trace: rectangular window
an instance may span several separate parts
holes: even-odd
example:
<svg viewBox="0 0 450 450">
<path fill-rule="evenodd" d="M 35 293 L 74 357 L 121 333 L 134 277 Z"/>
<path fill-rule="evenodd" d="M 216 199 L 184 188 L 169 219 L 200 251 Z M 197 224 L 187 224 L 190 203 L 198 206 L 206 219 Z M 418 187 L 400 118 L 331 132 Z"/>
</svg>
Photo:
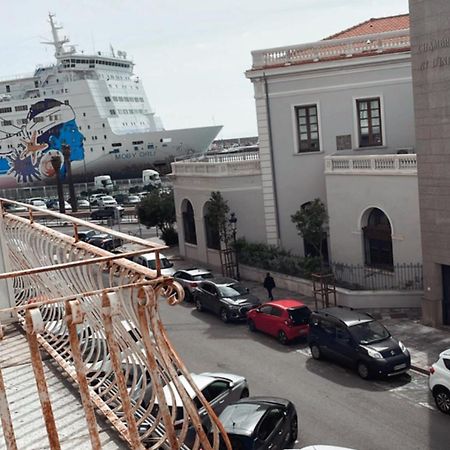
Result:
<svg viewBox="0 0 450 450">
<path fill-rule="evenodd" d="M 110 102 L 111 100 L 112 99 L 108 96 L 105 96 L 105 102 Z"/>
<path fill-rule="evenodd" d="M 28 106 L 26 105 L 19 105 L 21 106 L 16 106 L 15 109 L 15 111 L 26 111 L 28 110 Z"/>
<path fill-rule="evenodd" d="M 295 108 L 298 134 L 299 146 L 298 151 L 299 153 L 320 151 L 317 105 L 309 105 L 307 106 L 300 106 Z"/>
<path fill-rule="evenodd" d="M 383 145 L 382 138 L 381 109 L 380 102 L 380 98 L 369 98 L 369 99 L 356 100 L 357 106 L 359 139 L 359 147 L 379 146 Z"/>
<path fill-rule="evenodd" d="M 12 108 L 10 107 L 6 107 L 4 108 L 0 108 L 0 113 L 7 113 L 12 112 Z"/>
</svg>

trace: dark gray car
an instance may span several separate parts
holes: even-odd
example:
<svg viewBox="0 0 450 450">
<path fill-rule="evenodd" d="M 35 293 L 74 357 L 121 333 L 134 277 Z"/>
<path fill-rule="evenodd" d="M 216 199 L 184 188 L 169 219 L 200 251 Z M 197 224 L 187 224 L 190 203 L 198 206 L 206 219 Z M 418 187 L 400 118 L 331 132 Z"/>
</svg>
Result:
<svg viewBox="0 0 450 450">
<path fill-rule="evenodd" d="M 261 304 L 260 299 L 254 295 L 250 294 L 248 288 L 246 288 L 240 283 L 234 279 L 222 277 L 210 279 L 200 283 L 193 293 L 195 303 L 198 311 L 208 310 L 220 316 L 223 322 L 227 322 L 231 320 L 246 320 L 246 315 L 249 310 Z"/>
<path fill-rule="evenodd" d="M 213 274 L 208 270 L 199 268 L 191 268 L 179 270 L 174 273 L 173 278 L 184 288 L 186 301 L 193 301 L 193 291 L 199 284 L 202 280 L 213 278 Z"/>
</svg>

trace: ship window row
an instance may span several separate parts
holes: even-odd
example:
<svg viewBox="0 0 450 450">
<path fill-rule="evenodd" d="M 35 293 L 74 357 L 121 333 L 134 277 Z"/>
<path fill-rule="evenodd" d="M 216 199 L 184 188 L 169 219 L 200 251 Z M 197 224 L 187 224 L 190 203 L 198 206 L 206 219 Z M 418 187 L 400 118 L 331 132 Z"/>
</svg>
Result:
<svg viewBox="0 0 450 450">
<path fill-rule="evenodd" d="M 123 109 L 119 109 L 117 110 L 119 114 L 140 114 L 144 113 L 145 110 L 141 109 Z"/>
<path fill-rule="evenodd" d="M 12 108 L 10 107 L 6 107 L 4 108 L 0 108 L 0 113 L 7 113 L 12 112 Z"/>
<path fill-rule="evenodd" d="M 113 101 L 118 102 L 126 101 L 131 102 L 144 102 L 144 101 L 143 97 L 126 97 L 118 96 L 114 96 L 112 97 Z"/>
<path fill-rule="evenodd" d="M 64 59 L 66 60 L 62 60 L 62 62 L 65 66 L 66 67 L 70 64 L 72 68 L 74 64 L 88 64 L 92 65 L 95 64 L 112 66 L 117 67 L 129 68 L 131 66 L 128 64 L 124 63 L 120 63 L 112 61 L 101 60 L 79 59 Z"/>
</svg>

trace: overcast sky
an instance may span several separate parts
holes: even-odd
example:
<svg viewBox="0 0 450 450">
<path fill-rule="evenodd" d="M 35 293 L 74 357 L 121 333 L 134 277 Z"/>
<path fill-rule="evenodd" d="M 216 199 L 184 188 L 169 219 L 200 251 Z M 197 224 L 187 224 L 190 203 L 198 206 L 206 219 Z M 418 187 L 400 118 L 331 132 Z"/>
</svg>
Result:
<svg viewBox="0 0 450 450">
<path fill-rule="evenodd" d="M 50 63 L 54 60 L 52 48 L 39 43 L 51 36 L 46 14 L 53 12 L 74 44 L 86 53 L 108 49 L 111 43 L 116 50 L 125 50 L 135 63 L 135 72 L 142 80 L 153 109 L 162 119 L 166 129 L 218 124 L 225 126 L 219 136 L 223 138 L 257 135 L 256 118 L 252 85 L 243 73 L 251 67 L 251 50 L 291 45 L 315 41 L 373 17 L 389 16 L 408 12 L 408 0 L 224 0 L 220 2 L 212 0 L 23 0 L 18 1 L 0 0 L 3 12 L 0 32 L 1 78 L 33 71 L 38 64 Z"/>
</svg>

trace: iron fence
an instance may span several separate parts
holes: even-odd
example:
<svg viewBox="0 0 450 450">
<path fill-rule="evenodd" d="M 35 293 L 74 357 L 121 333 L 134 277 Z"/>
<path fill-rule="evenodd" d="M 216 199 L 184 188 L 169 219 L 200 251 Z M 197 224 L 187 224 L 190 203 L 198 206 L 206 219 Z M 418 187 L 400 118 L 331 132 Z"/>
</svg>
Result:
<svg viewBox="0 0 450 450">
<path fill-rule="evenodd" d="M 370 267 L 363 265 L 359 265 L 339 263 L 330 263 L 330 271 L 334 274 L 337 286 L 353 290 L 404 290 L 411 291 L 423 289 L 423 277 L 422 264 L 418 263 L 411 263 L 395 264 L 392 268 L 386 269 Z"/>
</svg>

